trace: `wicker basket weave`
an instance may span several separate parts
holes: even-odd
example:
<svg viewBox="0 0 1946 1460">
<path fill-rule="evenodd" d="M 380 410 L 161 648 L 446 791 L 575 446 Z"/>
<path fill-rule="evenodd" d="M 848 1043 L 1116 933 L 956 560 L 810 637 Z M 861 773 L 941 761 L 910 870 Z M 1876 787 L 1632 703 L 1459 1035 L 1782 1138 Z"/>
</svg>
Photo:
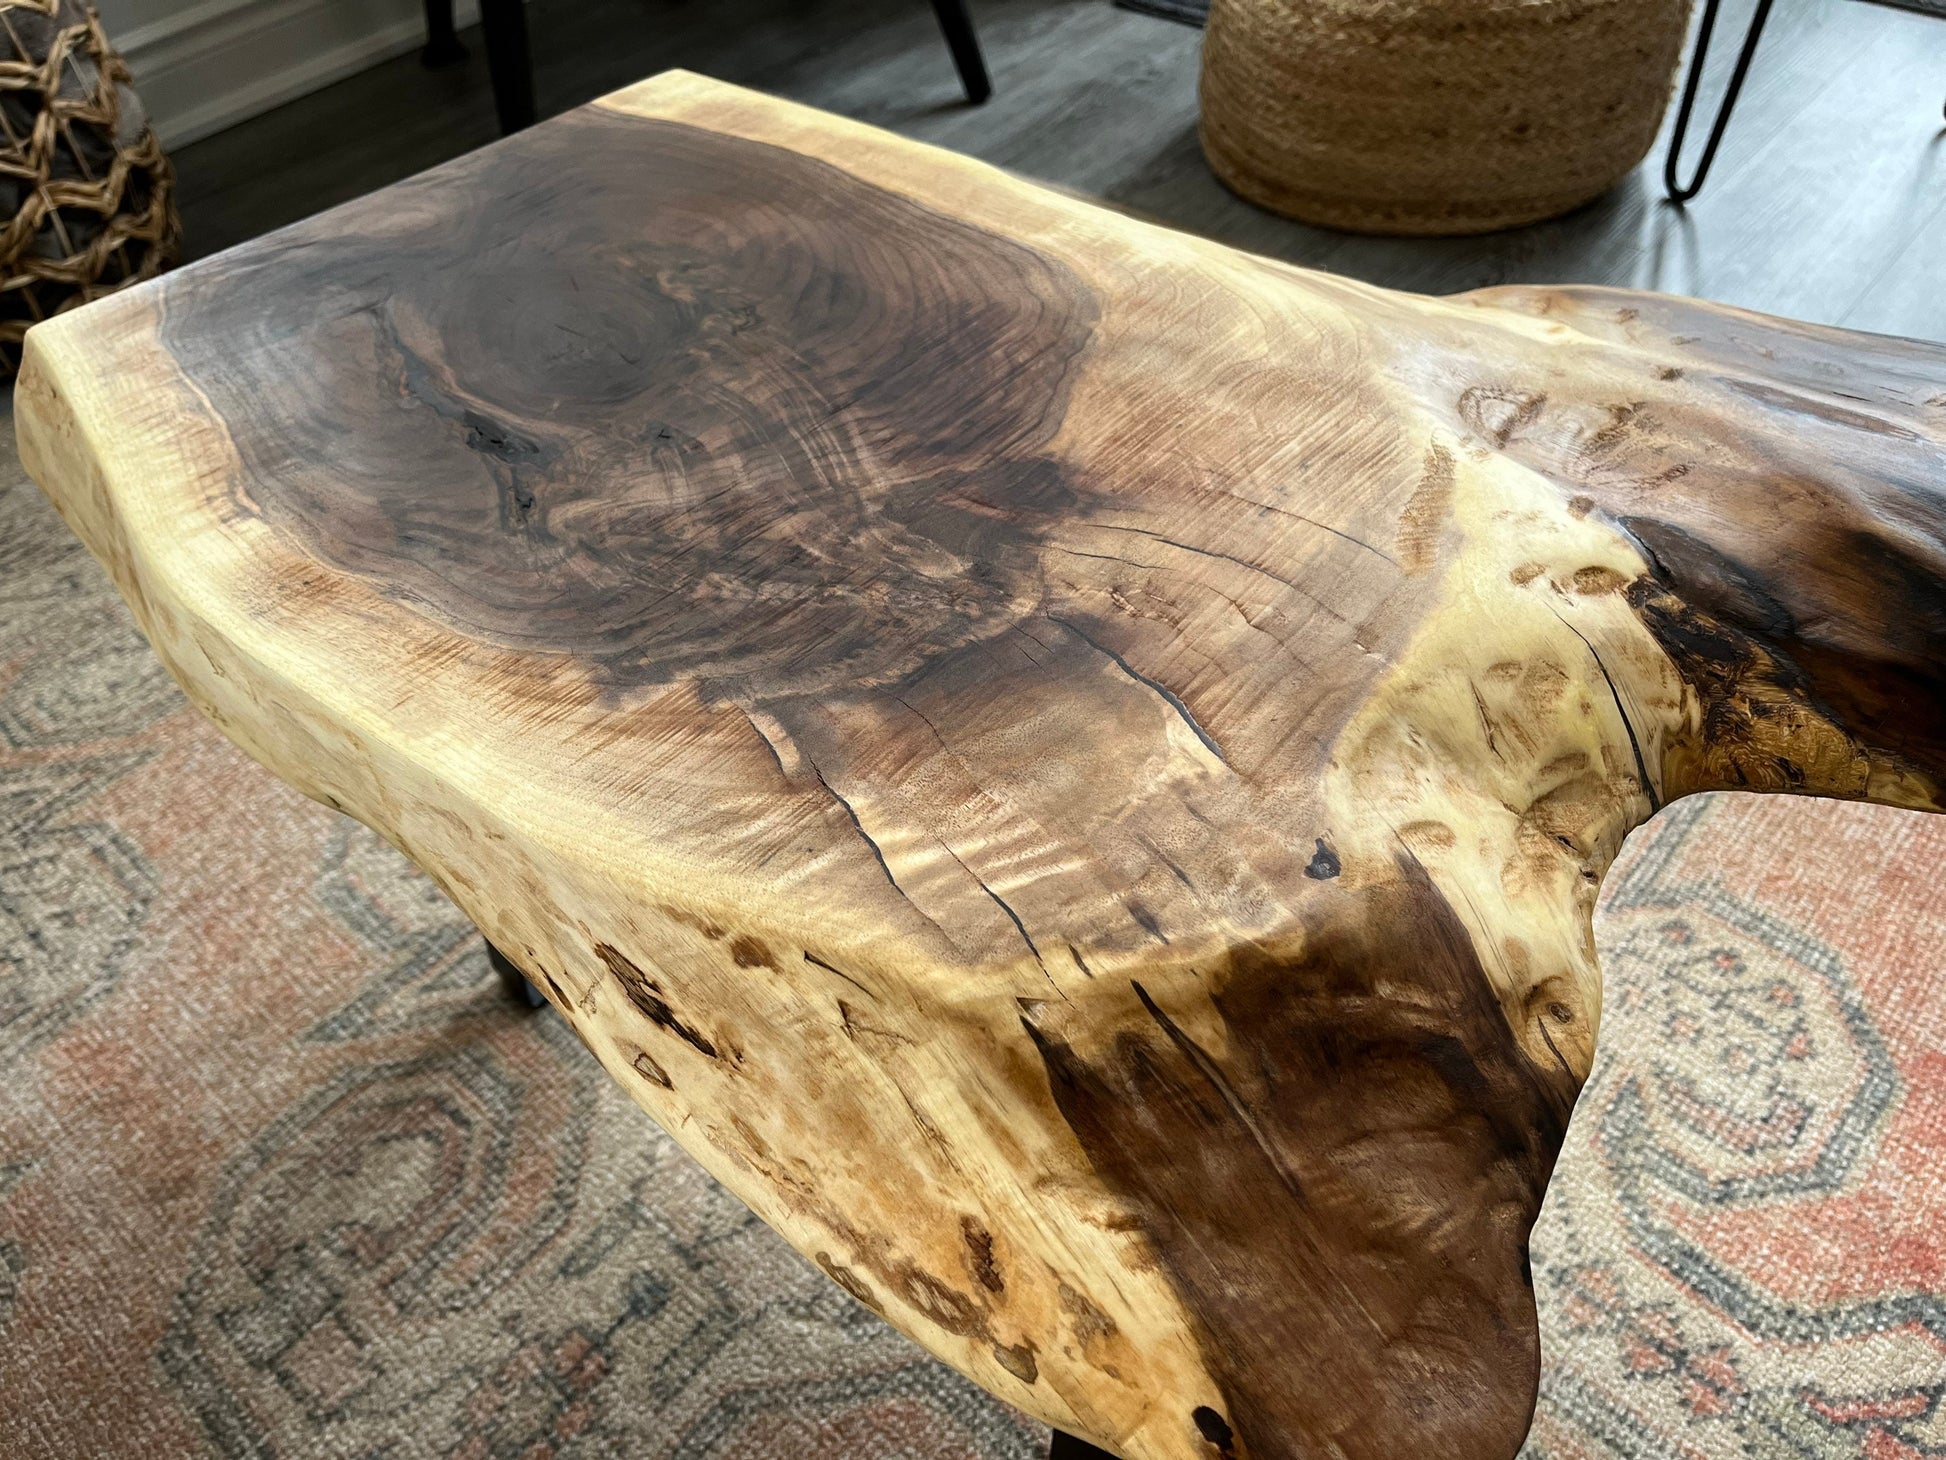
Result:
<svg viewBox="0 0 1946 1460">
<path fill-rule="evenodd" d="M 1690 0 L 1213 0 L 1203 58 L 1200 137 L 1218 178 L 1247 199 L 1302 220 L 1360 232 L 1415 234 L 1477 233 L 1539 220 L 1585 203 L 1618 183 L 1646 155 L 1667 104 L 1686 31 Z"/>
<path fill-rule="evenodd" d="M 171 168 L 131 87 L 127 66 L 108 43 L 94 11 L 82 0 L 0 0 L 0 216 L 9 219 L 0 233 L 0 379 L 18 369 L 22 338 L 32 323 L 135 281 L 151 277 L 174 261 L 180 244 Z"/>
</svg>

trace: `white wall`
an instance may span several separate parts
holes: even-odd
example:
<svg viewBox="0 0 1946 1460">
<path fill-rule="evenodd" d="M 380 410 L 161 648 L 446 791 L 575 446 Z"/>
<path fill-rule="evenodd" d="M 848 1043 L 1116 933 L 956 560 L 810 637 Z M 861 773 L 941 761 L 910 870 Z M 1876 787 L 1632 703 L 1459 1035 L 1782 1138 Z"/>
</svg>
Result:
<svg viewBox="0 0 1946 1460">
<path fill-rule="evenodd" d="M 180 146 L 423 43 L 422 0 L 96 0 L 109 39 L 128 60 L 138 90 L 165 145 Z M 477 18 L 477 0 L 458 0 L 458 24 L 465 26 Z"/>
</svg>

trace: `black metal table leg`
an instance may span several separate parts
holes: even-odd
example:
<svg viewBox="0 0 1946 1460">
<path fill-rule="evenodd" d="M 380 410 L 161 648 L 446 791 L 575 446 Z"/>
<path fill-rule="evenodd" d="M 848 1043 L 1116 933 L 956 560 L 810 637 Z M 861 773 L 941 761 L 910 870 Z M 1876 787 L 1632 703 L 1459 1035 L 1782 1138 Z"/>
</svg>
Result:
<svg viewBox="0 0 1946 1460">
<path fill-rule="evenodd" d="M 992 88 L 971 17 L 965 0 L 933 0 L 934 9 L 969 102 L 979 105 L 990 98 Z"/>
<path fill-rule="evenodd" d="M 494 946 L 488 942 L 488 951 L 490 964 L 499 976 L 509 997 L 519 1001 L 532 1008 L 546 1007 L 547 999 L 527 979 L 520 969 Z"/>
<path fill-rule="evenodd" d="M 510 135 L 533 124 L 535 117 L 532 70 L 523 0 L 480 0 L 481 25 L 501 135 Z"/>
<path fill-rule="evenodd" d="M 457 38 L 454 17 L 454 0 L 424 0 L 427 41 L 420 54 L 421 64 L 428 68 L 439 68 L 456 64 L 466 58 L 467 52 Z"/>
<path fill-rule="evenodd" d="M 1116 1460 L 1112 1455 L 1084 1441 L 1057 1430 L 1053 1432 L 1049 1455 L 1051 1460 Z"/>
<path fill-rule="evenodd" d="M 1677 180 L 1680 155 L 1704 71 L 1711 37 L 1720 7 L 1720 0 L 1706 1 L 1665 164 L 1664 175 L 1665 188 L 1670 201 L 1683 205 L 1700 192 L 1723 136 L 1751 64 L 1773 0 L 1757 0 L 1751 23 L 1693 178 L 1687 186 Z"/>
</svg>

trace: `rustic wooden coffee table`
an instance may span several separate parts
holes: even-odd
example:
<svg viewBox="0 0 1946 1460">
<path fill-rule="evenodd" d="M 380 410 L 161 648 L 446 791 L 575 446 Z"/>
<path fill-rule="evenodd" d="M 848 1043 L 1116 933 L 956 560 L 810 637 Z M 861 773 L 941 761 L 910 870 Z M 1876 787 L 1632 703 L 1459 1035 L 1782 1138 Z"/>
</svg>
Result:
<svg viewBox="0 0 1946 1460">
<path fill-rule="evenodd" d="M 1612 290 L 1518 288 L 1434 301 L 1295 270 L 1143 224 L 896 137 L 684 74 L 668 74 L 397 187 L 33 330 L 17 399 L 25 461 L 109 571 L 187 693 L 253 756 L 309 794 L 376 827 L 431 874 L 553 1002 L 617 1079 L 717 1176 L 849 1292 L 999 1396 L 1129 1460 L 1509 1457 L 1528 1426 L 1539 1363 L 1526 1240 L 1595 1044 L 1601 992 L 1589 922 L 1598 882 L 1627 832 L 1671 797 L 1716 786 L 1805 791 L 1939 809 L 1946 765 L 1946 350 Z"/>
</svg>

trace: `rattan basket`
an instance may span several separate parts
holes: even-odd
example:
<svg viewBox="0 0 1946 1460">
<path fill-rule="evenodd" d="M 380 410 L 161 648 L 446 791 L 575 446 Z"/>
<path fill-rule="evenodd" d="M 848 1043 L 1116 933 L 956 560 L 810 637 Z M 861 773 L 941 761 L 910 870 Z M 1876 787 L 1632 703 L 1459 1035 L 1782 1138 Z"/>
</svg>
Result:
<svg viewBox="0 0 1946 1460">
<path fill-rule="evenodd" d="M 176 259 L 180 241 L 171 167 L 131 87 L 127 66 L 109 44 L 91 7 L 79 0 L 0 0 L 0 217 L 8 220 L 0 234 L 0 375 L 9 376 L 18 368 L 22 338 L 32 323 L 135 281 L 153 276 Z"/>
<path fill-rule="evenodd" d="M 1462 234 L 1508 227 L 1565 212 L 1609 190 L 1646 155 L 1669 99 L 1686 30 L 1691 0 L 1213 0 L 1203 58 L 1201 135 L 1206 155 L 1221 181 L 1249 200 L 1302 220 L 1354 231 L 1411 234 Z"/>
</svg>

